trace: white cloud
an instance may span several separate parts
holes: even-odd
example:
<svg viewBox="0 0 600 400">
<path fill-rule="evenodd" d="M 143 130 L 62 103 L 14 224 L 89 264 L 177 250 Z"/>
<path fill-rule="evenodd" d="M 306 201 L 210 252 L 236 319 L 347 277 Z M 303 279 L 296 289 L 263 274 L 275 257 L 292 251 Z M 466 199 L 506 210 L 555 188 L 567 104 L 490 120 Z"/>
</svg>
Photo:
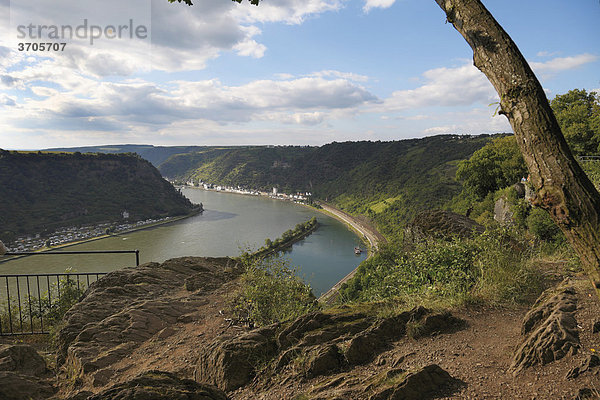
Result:
<svg viewBox="0 0 600 400">
<path fill-rule="evenodd" d="M 237 86 L 227 86 L 216 80 L 192 81 L 176 81 L 163 85 L 137 80 L 126 82 L 99 82 L 92 79 L 85 79 L 57 89 L 34 85 L 29 89 L 38 97 L 22 100 L 19 112 L 4 116 L 20 129 L 36 130 L 51 125 L 55 129 L 86 131 L 109 131 L 126 132 L 135 129 L 156 129 L 173 125 L 177 121 L 188 120 L 230 124 L 255 121 L 267 121 L 284 124 L 318 125 L 345 112 L 352 114 L 363 105 L 377 101 L 376 97 L 359 85 L 344 79 L 328 79 L 317 77 L 304 77 L 287 80 L 260 80 Z M 45 73 L 46 82 L 54 78 L 47 70 L 24 71 L 33 77 Z"/>
<path fill-rule="evenodd" d="M 488 104 L 498 100 L 496 92 L 484 75 L 472 65 L 466 65 L 456 68 L 438 68 L 429 70 L 423 73 L 425 84 L 414 89 L 396 91 L 378 107 L 382 111 L 396 111 L 426 107 L 445 106 L 451 107 L 469 105 L 477 103 Z"/>
<path fill-rule="evenodd" d="M 598 56 L 587 53 L 574 56 L 554 58 L 545 62 L 530 62 L 530 65 L 535 72 L 546 76 L 550 76 L 560 72 L 575 69 L 585 64 L 597 61 L 598 60 Z"/>
<path fill-rule="evenodd" d="M 316 72 L 309 76 L 324 77 L 332 77 L 345 79 L 350 81 L 359 82 L 367 82 L 370 78 L 367 76 L 354 73 L 336 71 L 334 70 L 326 70 L 322 71 Z"/>
<path fill-rule="evenodd" d="M 244 23 L 284 22 L 291 24 L 300 24 L 308 17 L 320 14 L 326 12 L 339 10 L 343 5 L 346 0 L 278 0 L 270 2 L 265 1 L 261 2 L 260 7 L 252 6 L 248 0 L 236 5 L 231 14 Z"/>
<path fill-rule="evenodd" d="M 376 8 L 383 8 L 383 9 L 391 7 L 395 2 L 395 0 L 366 0 L 362 10 L 365 12 L 369 12 L 371 9 Z"/>
<path fill-rule="evenodd" d="M 499 115 L 494 115 L 494 110 L 490 107 L 484 108 L 475 108 L 465 111 L 459 111 L 433 116 L 429 119 L 434 120 L 433 125 L 423 129 L 422 133 L 426 135 L 445 134 L 451 134 L 455 133 L 462 134 L 474 134 L 489 133 L 487 134 L 512 132 L 512 129 L 506 117 Z M 436 121 L 438 123 L 442 122 L 442 125 L 435 125 Z"/>
</svg>

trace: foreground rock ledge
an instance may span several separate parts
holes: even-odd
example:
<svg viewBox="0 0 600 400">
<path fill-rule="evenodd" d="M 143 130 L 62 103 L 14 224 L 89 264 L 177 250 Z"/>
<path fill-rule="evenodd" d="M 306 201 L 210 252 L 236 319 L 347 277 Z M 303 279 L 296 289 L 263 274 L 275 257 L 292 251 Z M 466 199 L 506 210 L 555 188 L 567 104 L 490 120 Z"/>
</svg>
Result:
<svg viewBox="0 0 600 400">
<path fill-rule="evenodd" d="M 170 362 L 166 360 L 169 354 L 153 354 L 152 350 L 158 348 L 157 343 L 163 342 L 179 332 L 199 326 L 194 324 L 206 317 L 206 313 L 219 314 L 210 308 L 213 302 L 211 295 L 240 274 L 242 268 L 235 260 L 228 258 L 209 258 L 186 257 L 168 260 L 161 264 L 150 263 L 134 268 L 128 268 L 112 272 L 91 285 L 79 303 L 69 310 L 64 320 L 64 325 L 58 335 L 59 354 L 58 359 L 62 374 L 63 388 L 63 393 L 73 394 L 79 392 L 97 393 L 115 384 L 121 383 L 151 368 L 141 363 L 154 360 L 156 365 Z M 191 340 L 198 341 L 198 333 L 186 335 Z M 171 372 L 184 367 L 171 366 Z"/>
</svg>

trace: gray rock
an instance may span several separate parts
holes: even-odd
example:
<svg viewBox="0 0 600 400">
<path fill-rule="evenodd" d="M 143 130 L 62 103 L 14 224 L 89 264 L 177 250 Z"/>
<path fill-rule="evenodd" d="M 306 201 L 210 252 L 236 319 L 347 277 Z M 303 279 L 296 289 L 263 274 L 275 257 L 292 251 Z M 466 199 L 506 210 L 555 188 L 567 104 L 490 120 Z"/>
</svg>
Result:
<svg viewBox="0 0 600 400">
<path fill-rule="evenodd" d="M 119 384 L 97 394 L 87 397 L 88 400 L 162 400 L 166 399 L 173 400 L 227 400 L 228 398 L 224 392 L 210 385 L 200 384 L 192 380 L 179 378 L 173 374 L 159 371 L 149 371 L 135 378 L 130 381 Z"/>
<path fill-rule="evenodd" d="M 461 381 L 454 378 L 435 363 L 422 368 L 415 372 L 407 374 L 406 377 L 397 384 L 386 388 L 371 396 L 368 400 L 422 400 L 431 399 L 443 395 L 451 394 L 454 390 L 465 384 Z"/>
<path fill-rule="evenodd" d="M 34 376 L 41 376 L 45 374 L 47 370 L 45 361 L 32 346 L 24 345 L 0 345 L 0 371 L 9 371 Z"/>
<path fill-rule="evenodd" d="M 572 287 L 562 284 L 557 294 L 549 298 L 548 293 L 544 293 L 525 317 L 522 326 L 522 333 L 525 338 L 513 357 L 511 369 L 515 375 L 525 368 L 538 364 L 543 365 L 562 358 L 568 354 L 575 354 L 580 346 L 575 314 L 577 303 L 575 291 Z"/>
<path fill-rule="evenodd" d="M 330 344 L 318 348 L 309 354 L 305 369 L 305 375 L 307 378 L 311 378 L 319 376 L 326 375 L 339 371 L 343 364 L 343 356 L 336 345 Z"/>
<path fill-rule="evenodd" d="M 100 388 L 114 381 L 114 377 L 118 375 L 113 366 L 126 358 L 145 342 L 155 337 L 163 339 L 168 336 L 166 329 L 187 318 L 206 303 L 200 293 L 191 293 L 187 296 L 179 294 L 186 285 L 186 279 L 202 274 L 205 285 L 215 289 L 228 281 L 239 271 L 234 260 L 227 258 L 210 258 L 184 257 L 165 261 L 163 264 L 150 263 L 134 268 L 128 268 L 112 272 L 92 284 L 81 301 L 70 309 L 64 317 L 64 325 L 58 335 L 58 362 L 73 372 L 74 377 L 83 378 L 87 385 L 86 389 Z"/>
<path fill-rule="evenodd" d="M 510 209 L 511 204 L 507 200 L 503 195 L 496 202 L 494 206 L 494 220 L 495 220 L 502 224 L 511 224 L 515 221 L 513 220 L 514 214 Z"/>
<path fill-rule="evenodd" d="M 33 376 L 21 374 L 9 371 L 0 371 L 0 399 L 5 400 L 44 400 L 50 398 L 56 391 L 48 381 Z"/>
<path fill-rule="evenodd" d="M 265 363 L 277 354 L 277 346 L 275 340 L 275 325 L 270 327 L 262 328 L 237 336 L 220 337 L 204 348 L 199 357 L 195 375 L 198 382 L 205 382 L 214 385 L 225 391 L 234 390 L 248 383 L 254 378 L 258 366 Z"/>
</svg>

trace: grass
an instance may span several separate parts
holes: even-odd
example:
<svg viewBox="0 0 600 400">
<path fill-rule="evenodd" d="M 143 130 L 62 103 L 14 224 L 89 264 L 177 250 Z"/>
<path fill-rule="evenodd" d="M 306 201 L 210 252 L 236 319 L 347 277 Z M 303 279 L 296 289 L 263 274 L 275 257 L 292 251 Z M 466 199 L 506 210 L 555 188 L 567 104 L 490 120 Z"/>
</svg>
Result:
<svg viewBox="0 0 600 400">
<path fill-rule="evenodd" d="M 544 288 L 547 280 L 544 271 L 540 269 L 540 246 L 533 246 L 527 237 L 516 231 L 504 228 L 495 228 L 471 239 L 430 240 L 415 244 L 407 248 L 397 244 L 383 247 L 381 252 L 360 266 L 354 278 L 341 288 L 342 302 L 372 302 L 384 304 L 381 313 L 390 315 L 420 305 L 435 309 L 446 309 L 470 303 L 500 305 L 527 303 L 539 295 Z"/>
</svg>

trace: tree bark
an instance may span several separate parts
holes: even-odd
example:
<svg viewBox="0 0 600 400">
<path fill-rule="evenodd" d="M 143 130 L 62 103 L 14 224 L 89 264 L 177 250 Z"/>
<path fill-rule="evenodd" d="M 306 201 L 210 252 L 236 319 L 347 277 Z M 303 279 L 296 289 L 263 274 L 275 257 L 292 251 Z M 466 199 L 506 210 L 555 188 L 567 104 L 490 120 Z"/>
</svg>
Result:
<svg viewBox="0 0 600 400">
<path fill-rule="evenodd" d="M 600 195 L 572 155 L 550 106 L 542 87 L 527 62 L 513 41 L 479 0 L 435 0 L 446 14 L 448 20 L 465 39 L 473 50 L 474 65 L 486 75 L 500 96 L 500 113 L 508 117 L 530 173 L 531 181 L 537 193 L 534 203 L 548 211 L 580 257 L 584 269 L 600 297 Z"/>
</svg>

